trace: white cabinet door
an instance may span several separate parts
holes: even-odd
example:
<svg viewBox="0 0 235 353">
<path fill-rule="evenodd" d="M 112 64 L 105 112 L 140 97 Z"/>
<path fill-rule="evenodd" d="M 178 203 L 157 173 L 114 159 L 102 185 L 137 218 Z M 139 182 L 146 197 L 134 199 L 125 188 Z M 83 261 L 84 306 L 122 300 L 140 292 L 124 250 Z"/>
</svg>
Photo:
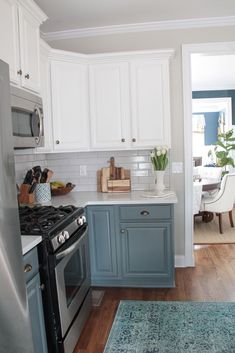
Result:
<svg viewBox="0 0 235 353">
<path fill-rule="evenodd" d="M 132 119 L 132 147 L 146 147 L 151 148 L 156 145 L 170 145 L 170 112 L 169 89 L 169 83 L 168 60 L 150 59 L 152 60 L 143 60 L 131 62 L 131 97 Z"/>
<path fill-rule="evenodd" d="M 19 45 L 18 17 L 18 7 L 16 1 L 12 0 L 0 0 L 0 59 L 8 63 L 10 71 L 10 78 L 13 83 L 19 84 L 20 80 L 20 68 Z"/>
<path fill-rule="evenodd" d="M 19 7 L 19 14 L 20 36 L 21 57 L 22 79 L 21 83 L 23 87 L 32 90 L 36 92 L 40 92 L 40 65 L 39 42 L 40 37 L 39 32 L 39 24 L 26 9 Z"/>
<path fill-rule="evenodd" d="M 129 94 L 128 63 L 98 63 L 89 66 L 89 80 L 90 106 L 91 128 L 91 147 L 94 149 L 112 149 L 119 148 L 123 149 L 130 147 L 129 128 L 130 121 L 129 116 Z"/>
<path fill-rule="evenodd" d="M 51 66 L 52 92 L 53 131 L 54 139 L 54 146 L 55 150 L 87 150 L 89 146 L 89 137 L 88 106 L 87 65 L 58 61 L 52 61 Z"/>
</svg>

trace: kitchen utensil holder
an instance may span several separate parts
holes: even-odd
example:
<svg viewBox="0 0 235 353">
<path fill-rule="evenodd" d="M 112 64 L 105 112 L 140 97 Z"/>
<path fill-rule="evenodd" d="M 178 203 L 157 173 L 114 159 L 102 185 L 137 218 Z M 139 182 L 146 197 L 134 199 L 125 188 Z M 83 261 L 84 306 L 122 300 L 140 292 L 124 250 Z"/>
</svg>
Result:
<svg viewBox="0 0 235 353">
<path fill-rule="evenodd" d="M 22 184 L 19 189 L 19 193 L 18 198 L 19 204 L 33 204 L 35 201 L 35 195 L 34 193 L 30 193 L 29 195 L 29 191 L 31 187 L 31 185 L 27 184 Z"/>
<path fill-rule="evenodd" d="M 35 194 L 35 198 L 37 203 L 46 203 L 51 201 L 51 194 L 50 183 L 39 183 L 36 185 Z"/>
</svg>

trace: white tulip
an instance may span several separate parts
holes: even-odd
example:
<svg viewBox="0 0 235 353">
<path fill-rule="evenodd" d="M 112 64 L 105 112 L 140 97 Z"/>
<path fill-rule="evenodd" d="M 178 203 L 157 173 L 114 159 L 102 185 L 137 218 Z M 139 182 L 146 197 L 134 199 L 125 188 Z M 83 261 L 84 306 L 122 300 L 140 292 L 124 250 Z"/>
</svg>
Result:
<svg viewBox="0 0 235 353">
<path fill-rule="evenodd" d="M 162 155 L 164 155 L 168 152 L 167 151 L 164 147 L 161 151 Z"/>
<path fill-rule="evenodd" d="M 157 156 L 161 156 L 161 150 L 157 150 Z"/>
<path fill-rule="evenodd" d="M 153 151 L 152 150 L 150 154 L 151 158 L 154 158 L 155 155 Z"/>
</svg>

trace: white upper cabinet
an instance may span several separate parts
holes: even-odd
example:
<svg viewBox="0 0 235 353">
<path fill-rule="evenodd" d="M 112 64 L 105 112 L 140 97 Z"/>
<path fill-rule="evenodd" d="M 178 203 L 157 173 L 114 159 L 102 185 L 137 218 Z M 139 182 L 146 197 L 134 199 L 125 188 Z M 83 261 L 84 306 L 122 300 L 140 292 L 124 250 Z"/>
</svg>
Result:
<svg viewBox="0 0 235 353">
<path fill-rule="evenodd" d="M 103 150 L 151 148 L 157 145 L 170 145 L 170 103 L 169 80 L 169 60 L 173 53 L 173 50 L 157 51 L 146 51 L 111 54 L 85 55 L 52 50 L 51 57 L 52 62 L 51 67 L 53 131 L 53 145 L 55 151 Z"/>
<path fill-rule="evenodd" d="M 89 66 L 89 88 L 90 108 L 91 130 L 91 148 L 94 149 L 121 148 L 121 149 L 129 147 L 129 114 L 129 96 L 128 63 L 97 63 Z"/>
<path fill-rule="evenodd" d="M 39 31 L 39 27 L 38 23 L 25 8 L 20 8 L 19 11 L 20 36 L 21 52 L 21 59 L 22 81 L 22 87 L 38 92 L 40 91 L 40 63 L 39 42 L 40 36 Z"/>
<path fill-rule="evenodd" d="M 75 150 L 87 150 L 90 144 L 89 137 L 88 99 L 87 74 L 87 65 L 73 62 L 66 62 L 53 60 L 51 64 L 52 94 L 52 110 L 53 128 L 54 150 L 58 151 Z"/>
<path fill-rule="evenodd" d="M 13 83 L 20 84 L 20 65 L 19 42 L 19 38 L 18 15 L 18 5 L 15 0 L 0 0 L 0 59 L 8 63 L 10 71 L 10 78 Z"/>
<path fill-rule="evenodd" d="M 151 148 L 156 145 L 170 145 L 170 110 L 169 87 L 169 82 L 168 61 L 159 59 L 144 59 L 136 62 L 130 62 L 131 74 L 130 78 L 131 84 L 131 108 L 132 114 L 131 118 L 132 122 L 132 134 L 131 138 L 133 147 L 141 148 L 142 147 L 147 147 Z"/>
<path fill-rule="evenodd" d="M 40 64 L 39 45 L 39 40 L 40 36 L 39 31 L 39 27 L 42 22 L 46 20 L 46 16 L 34 2 L 30 0 L 0 0 L 0 59 L 8 63 L 10 68 L 10 79 L 12 83 L 33 91 L 39 93 L 40 89 L 40 79 L 39 68 Z"/>
</svg>

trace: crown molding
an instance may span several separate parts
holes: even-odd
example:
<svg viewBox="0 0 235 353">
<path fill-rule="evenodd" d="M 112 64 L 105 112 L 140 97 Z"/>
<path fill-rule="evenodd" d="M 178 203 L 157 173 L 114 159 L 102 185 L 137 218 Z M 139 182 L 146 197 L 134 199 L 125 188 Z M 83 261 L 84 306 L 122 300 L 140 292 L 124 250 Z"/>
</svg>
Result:
<svg viewBox="0 0 235 353">
<path fill-rule="evenodd" d="M 200 18 L 178 20 L 138 23 L 118 25 L 98 27 L 84 28 L 79 28 L 70 30 L 50 32 L 45 33 L 41 32 L 41 37 L 47 41 L 51 41 L 65 39 L 78 38 L 87 37 L 91 37 L 114 34 L 129 33 L 133 32 L 154 31 L 171 30 L 180 29 L 199 28 L 210 27 L 233 26 L 235 25 L 235 16 L 230 16 L 228 17 L 222 17 Z"/>
<path fill-rule="evenodd" d="M 170 60 L 174 56 L 175 52 L 173 49 L 155 50 L 136 51 L 126 52 L 118 52 L 98 54 L 84 54 L 55 49 L 51 49 L 49 53 L 49 58 L 53 60 L 60 61 L 89 64 L 96 63 L 105 63 L 112 62 L 115 60 L 122 61 L 126 61 L 132 58 L 136 60 L 140 60 L 144 57 L 145 58 L 157 60 Z M 44 45 L 45 42 L 42 40 Z"/>
<path fill-rule="evenodd" d="M 40 8 L 34 1 L 30 0 L 17 0 L 20 5 L 24 7 L 27 11 L 29 11 L 32 16 L 41 24 L 47 20 L 48 18 L 48 17 Z"/>
</svg>

